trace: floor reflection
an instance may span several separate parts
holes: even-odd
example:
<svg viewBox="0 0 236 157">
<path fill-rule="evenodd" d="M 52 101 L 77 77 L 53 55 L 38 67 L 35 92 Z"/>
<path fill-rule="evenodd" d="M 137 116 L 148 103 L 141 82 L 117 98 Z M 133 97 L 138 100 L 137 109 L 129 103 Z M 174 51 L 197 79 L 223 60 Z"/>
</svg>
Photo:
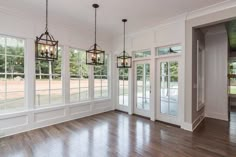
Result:
<svg viewBox="0 0 236 157">
<path fill-rule="evenodd" d="M 130 134 L 129 124 L 129 120 L 128 117 L 120 115 L 118 117 L 118 125 L 116 129 L 117 129 L 118 138 L 117 139 L 118 143 L 117 152 L 121 152 L 119 153 L 124 156 L 128 156 L 128 155 L 130 151 L 130 140 L 131 136 L 129 136 Z"/>
<path fill-rule="evenodd" d="M 138 156 L 142 157 L 153 156 L 187 157 L 189 156 L 193 157 L 206 156 L 211 157 L 220 156 L 235 157 L 236 153 L 235 145 L 236 139 L 235 123 L 229 123 L 212 119 L 205 119 L 201 127 L 200 127 L 193 133 L 185 131 L 175 127 L 170 126 L 157 122 L 153 122 L 147 119 L 118 112 L 108 112 L 110 113 L 105 113 L 56 125 L 0 139 L 0 157 L 114 157 L 118 156 L 123 157 L 134 157 Z"/>
</svg>

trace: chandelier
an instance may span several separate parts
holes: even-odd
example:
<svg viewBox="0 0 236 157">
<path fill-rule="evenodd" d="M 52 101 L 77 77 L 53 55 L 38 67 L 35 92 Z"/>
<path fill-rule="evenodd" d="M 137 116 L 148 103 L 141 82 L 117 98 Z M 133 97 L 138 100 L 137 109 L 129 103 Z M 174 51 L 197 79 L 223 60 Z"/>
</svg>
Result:
<svg viewBox="0 0 236 157">
<path fill-rule="evenodd" d="M 98 4 L 94 4 L 92 5 L 95 10 L 95 41 L 94 45 L 93 45 L 87 50 L 86 51 L 86 64 L 89 65 L 104 65 L 105 57 L 105 51 L 102 50 L 98 44 L 97 46 L 97 37 L 96 33 L 97 33 L 96 29 L 97 21 L 97 8 L 99 8 L 99 5 Z"/>
<path fill-rule="evenodd" d="M 124 48 L 122 53 L 121 51 L 121 53 L 117 58 L 117 68 L 131 68 L 132 66 L 132 57 L 130 56 L 129 55 L 125 50 L 125 24 L 127 21 L 127 19 L 122 19 L 122 21 L 124 24 Z"/>
<path fill-rule="evenodd" d="M 46 23 L 45 32 L 40 35 L 40 37 L 36 37 L 35 45 L 36 57 L 37 60 L 53 61 L 58 59 L 58 41 L 56 41 L 52 35 L 48 32 L 48 0 L 46 0 Z"/>
</svg>

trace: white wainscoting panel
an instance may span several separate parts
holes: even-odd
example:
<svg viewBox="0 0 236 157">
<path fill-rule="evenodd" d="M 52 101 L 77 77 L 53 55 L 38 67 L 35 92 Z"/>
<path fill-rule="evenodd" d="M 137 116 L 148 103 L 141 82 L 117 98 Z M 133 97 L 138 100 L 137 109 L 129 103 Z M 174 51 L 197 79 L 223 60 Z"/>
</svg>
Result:
<svg viewBox="0 0 236 157">
<path fill-rule="evenodd" d="M 25 111 L 21 113 L 15 113 L 4 115 L 0 115 L 0 138 L 3 137 L 23 132 L 31 130 L 48 126 L 68 121 L 93 115 L 113 110 L 112 103 L 111 99 L 108 99 L 104 100 L 97 100 L 86 103 L 69 105 L 57 106 L 49 108 L 36 109 L 36 110 L 29 111 Z"/>
</svg>

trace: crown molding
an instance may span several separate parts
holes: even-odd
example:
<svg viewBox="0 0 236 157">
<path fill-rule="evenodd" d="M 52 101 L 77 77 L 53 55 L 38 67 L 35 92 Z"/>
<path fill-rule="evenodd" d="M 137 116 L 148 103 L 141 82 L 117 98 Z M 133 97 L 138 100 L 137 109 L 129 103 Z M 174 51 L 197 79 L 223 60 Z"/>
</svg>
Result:
<svg viewBox="0 0 236 157">
<path fill-rule="evenodd" d="M 236 7 L 236 1 L 234 0 L 228 0 L 223 2 L 222 2 L 206 7 L 190 12 L 188 14 L 186 18 L 186 20 L 194 19 L 195 18 L 209 14 L 224 10 L 231 8 Z"/>
</svg>

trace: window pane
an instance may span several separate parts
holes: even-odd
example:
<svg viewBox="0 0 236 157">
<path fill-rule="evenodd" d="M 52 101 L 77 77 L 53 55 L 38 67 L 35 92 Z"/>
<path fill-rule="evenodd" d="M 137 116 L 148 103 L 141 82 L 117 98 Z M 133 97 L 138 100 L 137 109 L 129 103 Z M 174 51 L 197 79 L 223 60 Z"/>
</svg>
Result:
<svg viewBox="0 0 236 157">
<path fill-rule="evenodd" d="M 170 76 L 170 88 L 178 88 L 178 76 Z"/>
<path fill-rule="evenodd" d="M 70 80 L 70 101 L 81 101 L 88 100 L 89 98 L 89 78 L 88 76 L 89 72 L 89 68 L 86 64 L 86 52 L 82 50 L 76 49 L 72 49 L 71 47 L 70 52 L 70 75 L 71 73 Z"/>
<path fill-rule="evenodd" d="M 104 87 L 103 85 L 102 90 L 102 97 L 108 97 L 108 87 Z"/>
<path fill-rule="evenodd" d="M 108 55 L 106 55 L 105 58 L 105 64 L 100 66 L 94 66 L 94 95 L 95 98 L 108 97 L 109 93 L 108 95 Z"/>
<path fill-rule="evenodd" d="M 6 93 L 4 92 L 0 92 L 0 111 L 4 109 L 5 106 L 4 102 L 5 104 L 5 100 L 6 98 L 5 97 Z"/>
<path fill-rule="evenodd" d="M 160 48 L 156 48 L 156 55 L 160 55 L 158 56 L 170 54 L 181 53 L 182 49 L 183 48 L 179 45 L 175 46 L 165 47 Z"/>
<path fill-rule="evenodd" d="M 97 98 L 102 97 L 102 93 L 100 92 L 102 92 L 102 88 L 100 87 L 95 87 L 94 90 L 95 88 L 94 94 L 95 98 Z"/>
<path fill-rule="evenodd" d="M 0 74 L 0 92 L 4 92 L 3 93 L 7 90 L 5 89 L 6 87 L 6 83 L 5 74 Z"/>
<path fill-rule="evenodd" d="M 53 75 L 51 79 L 50 77 L 51 81 L 50 79 L 51 86 L 50 84 L 51 89 L 62 89 L 62 80 L 61 76 L 55 75 L 54 76 Z"/>
<path fill-rule="evenodd" d="M 35 101 L 36 99 L 36 105 L 38 106 L 42 106 L 50 104 L 49 99 L 50 99 L 49 94 L 49 90 L 39 90 L 41 91 L 36 91 L 36 96 Z"/>
<path fill-rule="evenodd" d="M 80 99 L 81 101 L 86 100 L 88 100 L 89 96 L 89 89 L 87 88 L 80 88 L 80 94 L 79 92 Z"/>
<path fill-rule="evenodd" d="M 71 87 L 70 92 L 70 101 L 72 102 L 80 100 L 79 99 L 79 89 L 75 88 L 77 89 L 72 89 Z"/>
<path fill-rule="evenodd" d="M 49 90 L 49 76 L 47 75 L 37 75 L 36 78 L 36 90 Z"/>
<path fill-rule="evenodd" d="M 49 74 L 49 63 L 44 61 L 36 61 L 36 74 L 40 74 L 38 75 L 45 74 Z"/>
<path fill-rule="evenodd" d="M 169 99 L 170 103 L 169 114 L 176 116 L 177 115 L 177 111 L 178 99 L 178 89 L 170 89 L 170 101 Z"/>
<path fill-rule="evenodd" d="M 7 110 L 18 109 L 23 107 L 24 105 L 24 92 L 10 92 L 6 94 L 5 109 Z"/>
<path fill-rule="evenodd" d="M 119 70 L 119 105 L 128 106 L 128 68 L 122 68 L 120 69 Z"/>
<path fill-rule="evenodd" d="M 161 62 L 160 69 L 161 72 L 160 75 L 168 75 L 168 62 Z"/>
<path fill-rule="evenodd" d="M 12 75 L 7 75 L 7 92 L 18 91 L 24 91 L 24 75 L 16 75 L 10 74 Z"/>
<path fill-rule="evenodd" d="M 134 58 L 142 58 L 151 56 L 151 51 L 147 50 L 145 51 L 140 51 L 132 53 L 134 54 Z"/>
<path fill-rule="evenodd" d="M 62 56 L 61 58 L 62 53 L 62 49 L 60 46 L 58 49 L 58 60 L 53 61 L 55 62 L 49 61 L 50 62 L 44 61 L 36 61 L 36 99 L 36 105 L 41 107 L 42 106 L 46 106 L 50 105 L 61 104 L 63 103 L 62 86 L 61 68 L 62 64 Z"/>
<path fill-rule="evenodd" d="M 94 87 L 100 87 L 102 85 L 102 81 L 101 76 L 94 76 Z"/>
<path fill-rule="evenodd" d="M 0 53 L 0 64 L 1 62 L 0 67 L 0 73 L 5 73 L 5 55 L 1 55 Z"/>
<path fill-rule="evenodd" d="M 23 57 L 7 56 L 7 72 L 10 73 L 24 73 L 24 59 Z"/>
<path fill-rule="evenodd" d="M 88 88 L 89 86 L 89 79 L 87 78 L 88 79 L 84 78 L 86 79 L 80 79 L 80 87 L 84 88 Z"/>
<path fill-rule="evenodd" d="M 50 93 L 51 91 L 50 95 L 51 97 L 50 96 L 51 99 L 50 100 L 51 104 L 61 104 L 63 102 L 62 91 L 61 89 L 57 90 L 51 90 Z"/>
<path fill-rule="evenodd" d="M 11 110 L 16 110 L 24 108 L 24 40 L 14 38 L 6 37 L 0 37 L 0 91 L 0 111 L 3 112 Z"/>
<path fill-rule="evenodd" d="M 24 41 L 19 39 L 11 38 L 7 38 L 7 43 L 6 47 L 7 46 L 6 50 L 8 55 L 10 55 L 23 56 L 24 54 Z"/>
<path fill-rule="evenodd" d="M 79 88 L 79 82 L 80 80 L 78 78 L 71 76 L 70 81 L 70 87 L 71 89 L 75 88 Z"/>
<path fill-rule="evenodd" d="M 52 73 L 55 74 L 61 74 L 62 68 L 62 50 L 59 46 L 58 51 L 58 60 L 57 60 L 53 62 L 52 63 Z"/>
<path fill-rule="evenodd" d="M 0 54 L 5 54 L 5 38 L 1 37 L 0 38 Z"/>
<path fill-rule="evenodd" d="M 178 62 L 169 62 L 170 70 L 170 75 L 178 75 Z"/>
<path fill-rule="evenodd" d="M 119 95 L 119 105 L 124 105 L 124 96 L 123 95 Z"/>
</svg>

